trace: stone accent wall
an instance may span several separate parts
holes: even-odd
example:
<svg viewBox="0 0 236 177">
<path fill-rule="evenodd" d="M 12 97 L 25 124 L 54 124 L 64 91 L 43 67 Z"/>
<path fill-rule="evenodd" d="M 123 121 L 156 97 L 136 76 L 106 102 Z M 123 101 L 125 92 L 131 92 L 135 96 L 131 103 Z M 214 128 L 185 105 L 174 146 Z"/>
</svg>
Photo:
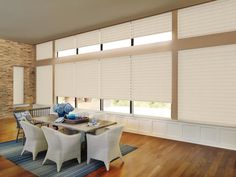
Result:
<svg viewBox="0 0 236 177">
<path fill-rule="evenodd" d="M 0 39 L 0 118 L 8 118 L 12 117 L 13 105 L 13 66 L 19 66 L 24 67 L 24 103 L 31 104 L 35 103 L 36 93 L 36 82 L 35 65 L 36 61 L 35 56 L 35 46 L 11 41 L 2 39 Z"/>
</svg>

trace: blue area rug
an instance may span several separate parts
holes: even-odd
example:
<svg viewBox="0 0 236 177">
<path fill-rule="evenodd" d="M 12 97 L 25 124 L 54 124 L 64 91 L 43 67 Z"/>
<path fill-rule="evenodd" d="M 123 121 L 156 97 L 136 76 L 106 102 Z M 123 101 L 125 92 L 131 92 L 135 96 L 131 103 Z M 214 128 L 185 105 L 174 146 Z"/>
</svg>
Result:
<svg viewBox="0 0 236 177">
<path fill-rule="evenodd" d="M 4 157 L 18 165 L 38 176 L 43 177 L 81 177 L 85 176 L 103 166 L 104 166 L 104 163 L 100 161 L 95 160 L 91 160 L 90 164 L 87 165 L 85 161 L 79 164 L 78 163 L 76 159 L 68 161 L 63 163 L 61 170 L 58 174 L 56 170 L 56 165 L 53 161 L 48 160 L 45 165 L 42 165 L 43 160 L 47 152 L 43 152 L 39 153 L 35 161 L 32 160 L 32 154 L 28 152 L 25 152 L 23 156 L 20 155 L 23 147 L 22 142 L 20 142 L 16 143 L 15 141 L 11 141 L 9 142 L 0 143 L 0 155 Z M 133 151 L 138 148 L 127 145 L 121 145 L 121 151 L 123 155 L 125 155 Z M 86 158 L 82 157 L 82 160 Z"/>
</svg>

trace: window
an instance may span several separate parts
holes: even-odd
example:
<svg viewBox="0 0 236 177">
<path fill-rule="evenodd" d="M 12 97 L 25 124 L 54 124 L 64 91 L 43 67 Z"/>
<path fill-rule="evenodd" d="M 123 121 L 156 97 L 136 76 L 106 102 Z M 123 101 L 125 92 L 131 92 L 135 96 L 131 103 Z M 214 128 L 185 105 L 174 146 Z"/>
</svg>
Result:
<svg viewBox="0 0 236 177">
<path fill-rule="evenodd" d="M 170 103 L 156 102 L 138 101 L 134 101 L 134 114 L 139 115 L 156 116 L 161 117 L 165 117 L 170 118 L 171 116 L 171 105 Z"/>
<path fill-rule="evenodd" d="M 118 49 L 116 48 L 130 47 L 131 45 L 131 39 L 124 39 L 126 40 L 121 40 L 113 42 L 104 43 L 103 46 L 103 50 Z"/>
<path fill-rule="evenodd" d="M 59 104 L 64 103 L 69 103 L 75 108 L 76 107 L 75 104 L 76 106 L 75 101 L 75 97 L 57 97 L 58 99 L 57 103 Z"/>
<path fill-rule="evenodd" d="M 96 44 L 98 45 L 94 45 L 82 47 L 79 48 L 79 54 L 83 54 L 88 53 L 100 51 L 100 44 Z"/>
<path fill-rule="evenodd" d="M 130 113 L 130 101 L 126 100 L 104 100 L 104 111 L 113 112 L 126 113 Z"/>
<path fill-rule="evenodd" d="M 69 56 L 76 55 L 76 49 L 67 49 L 69 50 L 58 51 L 57 55 L 58 54 L 57 58 L 58 57 L 64 57 Z"/>
<path fill-rule="evenodd" d="M 24 102 L 24 67 L 18 67 L 14 66 L 13 69 L 13 104 L 15 105 L 19 104 L 23 104 Z"/>
<path fill-rule="evenodd" d="M 172 32 L 164 32 L 166 33 L 162 33 L 150 35 L 139 37 L 134 38 L 134 45 L 139 45 L 148 44 L 160 42 L 168 41 L 172 40 Z"/>
<path fill-rule="evenodd" d="M 96 110 L 100 110 L 100 99 L 92 98 L 77 98 L 77 106 L 79 109 L 83 109 Z"/>
</svg>

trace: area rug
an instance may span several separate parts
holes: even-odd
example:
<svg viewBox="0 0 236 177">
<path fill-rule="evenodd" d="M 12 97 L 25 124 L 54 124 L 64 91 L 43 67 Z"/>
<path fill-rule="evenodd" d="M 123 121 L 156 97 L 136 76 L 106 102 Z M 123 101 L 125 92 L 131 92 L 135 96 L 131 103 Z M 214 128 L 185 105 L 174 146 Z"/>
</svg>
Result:
<svg viewBox="0 0 236 177">
<path fill-rule="evenodd" d="M 43 152 L 39 153 L 35 161 L 32 160 L 32 154 L 28 152 L 25 152 L 23 156 L 20 155 L 23 147 L 22 142 L 20 142 L 16 143 L 15 141 L 11 141 L 9 142 L 0 143 L 0 155 L 27 170 L 38 176 L 43 177 L 81 177 L 85 176 L 99 168 L 104 166 L 104 163 L 100 161 L 95 160 L 91 160 L 90 164 L 87 165 L 85 161 L 79 164 L 78 163 L 76 159 L 68 161 L 63 163 L 61 170 L 58 174 L 56 170 L 56 165 L 53 161 L 48 160 L 45 165 L 42 165 L 43 160 L 47 152 Z M 122 154 L 125 155 L 133 151 L 138 148 L 128 145 L 126 145 L 122 144 L 121 146 L 120 144 Z M 82 157 L 82 160 L 86 158 L 87 157 Z"/>
</svg>

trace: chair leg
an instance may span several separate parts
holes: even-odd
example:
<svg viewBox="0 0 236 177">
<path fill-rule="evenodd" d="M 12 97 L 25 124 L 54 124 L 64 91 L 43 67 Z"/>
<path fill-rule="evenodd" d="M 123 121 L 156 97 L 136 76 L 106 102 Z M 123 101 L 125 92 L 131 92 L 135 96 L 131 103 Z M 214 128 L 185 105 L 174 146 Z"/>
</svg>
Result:
<svg viewBox="0 0 236 177">
<path fill-rule="evenodd" d="M 16 140 L 16 142 L 18 142 L 19 132 L 20 134 L 20 129 L 18 128 Z"/>
<path fill-rule="evenodd" d="M 42 164 L 43 166 L 47 160 L 47 155 L 44 159 L 44 160 Z"/>
<path fill-rule="evenodd" d="M 32 153 L 33 157 L 33 160 L 35 160 L 37 156 L 38 153 L 34 152 Z"/>
<path fill-rule="evenodd" d="M 21 157 L 22 156 L 25 150 L 24 147 L 21 153 Z"/>
<path fill-rule="evenodd" d="M 87 158 L 87 164 L 89 164 L 91 159 L 88 157 Z"/>
<path fill-rule="evenodd" d="M 123 156 L 120 156 L 120 160 L 121 160 L 123 164 L 124 162 Z"/>
<path fill-rule="evenodd" d="M 124 160 L 122 155 L 120 151 L 119 155 L 120 153 L 119 157 L 121 160 L 123 164 L 124 162 Z"/>
<path fill-rule="evenodd" d="M 109 171 L 109 164 L 111 163 L 107 162 L 104 162 L 106 169 L 106 171 Z"/>
<path fill-rule="evenodd" d="M 24 132 L 23 133 L 23 145 L 25 145 L 26 138 Z"/>
<path fill-rule="evenodd" d="M 61 172 L 60 171 L 62 165 L 62 162 L 57 162 L 57 172 Z"/>
<path fill-rule="evenodd" d="M 79 157 L 77 158 L 79 165 L 81 162 L 81 158 Z"/>
</svg>

